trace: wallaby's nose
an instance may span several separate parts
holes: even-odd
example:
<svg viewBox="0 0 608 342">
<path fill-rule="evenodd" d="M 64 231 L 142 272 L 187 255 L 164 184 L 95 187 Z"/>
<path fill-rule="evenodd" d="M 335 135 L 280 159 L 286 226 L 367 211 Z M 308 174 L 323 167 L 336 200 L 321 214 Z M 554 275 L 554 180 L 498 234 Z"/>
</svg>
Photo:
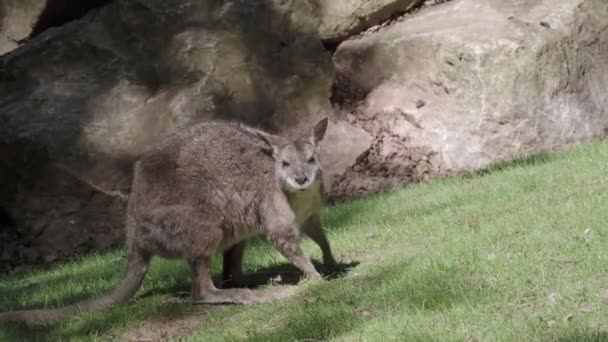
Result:
<svg viewBox="0 0 608 342">
<path fill-rule="evenodd" d="M 308 180 L 309 179 L 305 176 L 300 176 L 302 177 L 296 177 L 295 179 L 296 183 L 298 183 L 300 185 L 304 185 Z"/>
</svg>

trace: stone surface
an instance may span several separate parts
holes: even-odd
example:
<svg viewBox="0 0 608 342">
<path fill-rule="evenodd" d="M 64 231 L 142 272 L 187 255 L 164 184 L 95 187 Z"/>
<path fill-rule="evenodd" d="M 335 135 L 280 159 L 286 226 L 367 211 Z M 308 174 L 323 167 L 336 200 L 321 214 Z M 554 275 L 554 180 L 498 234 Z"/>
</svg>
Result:
<svg viewBox="0 0 608 342">
<path fill-rule="evenodd" d="M 601 0 L 455 0 L 444 4 L 423 9 L 417 15 L 357 39 L 348 40 L 339 46 L 334 57 L 337 70 L 337 79 L 332 100 L 351 116 L 355 125 L 364 129 L 374 137 L 373 149 L 333 186 L 348 193 L 355 191 L 364 192 L 441 173 L 482 168 L 494 162 L 570 145 L 574 143 L 606 135 L 608 127 L 608 23 L 608 2 Z"/>
<path fill-rule="evenodd" d="M 124 202 L 97 190 L 129 192 L 132 162 L 153 143 L 176 130 L 196 122 L 218 118 L 242 121 L 278 133 L 290 135 L 310 126 L 322 115 L 333 115 L 329 99 L 334 72 L 330 54 L 325 51 L 305 3 L 300 1 L 197 1 L 132 0 L 115 1 L 84 18 L 44 32 L 0 59 L 0 210 L 10 216 L 0 228 L 11 240 L 1 240 L 0 250 L 10 249 L 11 261 L 46 262 L 122 242 Z M 351 148 L 349 153 L 328 153 L 334 159 L 323 158 L 328 164 L 345 165 L 344 156 L 354 159 L 357 153 Z M 347 127 L 339 122 L 331 126 L 344 128 L 330 133 L 334 138 L 361 129 Z M 19 257 L 19 250 L 26 247 L 29 252 Z"/>
<path fill-rule="evenodd" d="M 402 14 L 418 5 L 422 4 L 425 0 L 342 0 L 338 1 L 332 0 L 312 0 L 307 2 L 313 6 L 315 15 L 319 21 L 318 27 L 321 38 L 326 41 L 335 42 L 343 40 L 349 36 L 360 32 L 373 25 L 375 25 L 396 15 Z"/>
<path fill-rule="evenodd" d="M 45 0 L 2 0 L 0 3 L 0 55 L 1 55 L 13 50 L 19 46 L 18 41 L 27 37 L 31 32 L 35 24 L 47 1 Z"/>
<path fill-rule="evenodd" d="M 81 18 L 92 10 L 104 6 L 113 0 L 89 0 L 85 1 L 77 0 L 4 0 L 0 2 L 0 55 L 11 51 L 23 44 L 29 39 L 34 37 L 42 33 L 51 28 L 60 26 L 68 22 Z"/>
<path fill-rule="evenodd" d="M 318 35 L 321 1 L 277 0 L 256 1 L 234 0 L 187 1 L 133 0 L 115 1 L 81 19 L 47 30 L 0 59 L 0 271 L 27 270 L 18 263 L 48 263 L 122 242 L 124 201 L 104 192 L 117 191 L 128 193 L 132 162 L 152 144 L 173 131 L 199 121 L 218 118 L 239 120 L 280 134 L 295 135 L 325 114 L 333 118 L 321 150 L 331 199 L 348 198 L 447 172 L 478 169 L 494 162 L 563 146 L 604 135 L 608 128 L 608 21 L 608 4 L 602 0 L 453 0 L 380 25 L 339 45 L 334 58 L 335 68 Z M 323 38 L 335 41 L 408 9 L 413 2 L 404 3 L 374 18 L 353 4 L 394 4 L 399 2 L 355 1 L 324 4 L 348 9 L 356 25 L 340 26 L 340 34 Z"/>
<path fill-rule="evenodd" d="M 330 122 L 326 135 L 321 143 L 321 159 L 324 172 L 324 183 L 330 185 L 335 183 L 337 178 L 341 177 L 346 173 L 359 157 L 365 153 L 371 147 L 372 141 L 371 135 L 361 128 L 355 126 L 345 120 L 338 120 L 334 122 Z M 328 187 L 329 197 L 334 198 L 345 197 L 338 190 Z"/>
</svg>

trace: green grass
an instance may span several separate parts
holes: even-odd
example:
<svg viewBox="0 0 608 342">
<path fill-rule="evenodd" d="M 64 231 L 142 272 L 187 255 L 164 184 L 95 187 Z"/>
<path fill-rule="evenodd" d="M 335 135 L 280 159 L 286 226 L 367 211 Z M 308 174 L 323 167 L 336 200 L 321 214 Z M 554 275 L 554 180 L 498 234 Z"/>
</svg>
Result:
<svg viewBox="0 0 608 342">
<path fill-rule="evenodd" d="M 327 212 L 326 227 L 336 255 L 341 259 L 361 262 L 343 277 L 322 283 L 304 282 L 295 297 L 284 301 L 254 306 L 194 307 L 166 302 L 180 292 L 187 292 L 189 287 L 187 268 L 183 262 L 156 259 L 141 289 L 135 298 L 108 311 L 83 315 L 47 328 L 8 327 L 0 332 L 1 340 L 120 340 L 125 330 L 147 320 L 176 319 L 196 313 L 201 320 L 201 327 L 181 338 L 186 341 L 288 341 L 292 340 L 385 341 L 608 341 L 608 150 L 608 142 L 599 142 L 579 147 L 571 151 L 546 154 L 493 167 L 486 171 L 432 181 L 330 208 Z M 24 307 L 54 306 L 73 302 L 104 291 L 116 284 L 126 266 L 120 251 L 87 257 L 51 270 L 0 280 L 0 311 Z M 283 264 L 283 258 L 264 243 L 257 243 L 246 253 L 247 269 Z M 310 241 L 304 240 L 305 249 L 317 259 L 321 254 Z"/>
</svg>

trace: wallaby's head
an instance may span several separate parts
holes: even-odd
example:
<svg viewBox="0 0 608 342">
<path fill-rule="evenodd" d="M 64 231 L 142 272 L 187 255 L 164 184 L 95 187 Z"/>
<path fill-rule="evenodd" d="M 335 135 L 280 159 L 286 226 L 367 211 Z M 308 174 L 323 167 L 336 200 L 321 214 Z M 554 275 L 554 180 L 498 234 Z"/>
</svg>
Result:
<svg viewBox="0 0 608 342">
<path fill-rule="evenodd" d="M 258 133 L 268 146 L 268 152 L 270 152 L 275 162 L 276 175 L 283 190 L 290 192 L 302 191 L 306 189 L 321 178 L 321 166 L 319 154 L 319 143 L 324 137 L 328 124 L 328 119 L 325 117 L 316 123 L 312 131 L 293 141 L 287 143 L 278 141 L 269 135 Z"/>
</svg>

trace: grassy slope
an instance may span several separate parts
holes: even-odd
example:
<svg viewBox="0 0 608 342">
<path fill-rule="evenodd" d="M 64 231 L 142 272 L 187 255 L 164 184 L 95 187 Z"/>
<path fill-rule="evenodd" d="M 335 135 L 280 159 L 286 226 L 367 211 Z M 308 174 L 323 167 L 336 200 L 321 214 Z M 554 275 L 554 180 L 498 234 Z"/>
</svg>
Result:
<svg viewBox="0 0 608 342">
<path fill-rule="evenodd" d="M 203 326 L 185 340 L 200 341 L 248 339 L 254 341 L 320 340 L 353 341 L 400 340 L 449 341 L 608 340 L 608 169 L 608 142 L 599 142 L 566 152 L 536 157 L 466 177 L 454 177 L 417 185 L 332 208 L 327 213 L 326 225 L 336 254 L 347 260 L 356 260 L 362 263 L 343 278 L 321 284 L 304 283 L 296 298 L 276 303 L 246 307 L 238 306 L 197 309 Z M 0 339 L 105 339 L 120 336 L 126 327 L 148 318 L 180 316 L 192 310 L 190 306 L 166 303 L 172 294 L 189 289 L 187 269 L 182 262 L 157 259 L 136 298 L 107 312 L 80 316 L 53 327 L 35 329 L 9 328 L 0 332 Z M 121 251 L 84 258 L 51 271 L 0 280 L 0 312 L 15 307 L 64 304 L 103 291 L 117 282 L 124 268 Z M 284 262 L 280 256 L 263 243 L 248 250 L 247 261 L 249 269 Z M 318 258 L 317 248 L 307 239 L 304 247 Z"/>
</svg>

